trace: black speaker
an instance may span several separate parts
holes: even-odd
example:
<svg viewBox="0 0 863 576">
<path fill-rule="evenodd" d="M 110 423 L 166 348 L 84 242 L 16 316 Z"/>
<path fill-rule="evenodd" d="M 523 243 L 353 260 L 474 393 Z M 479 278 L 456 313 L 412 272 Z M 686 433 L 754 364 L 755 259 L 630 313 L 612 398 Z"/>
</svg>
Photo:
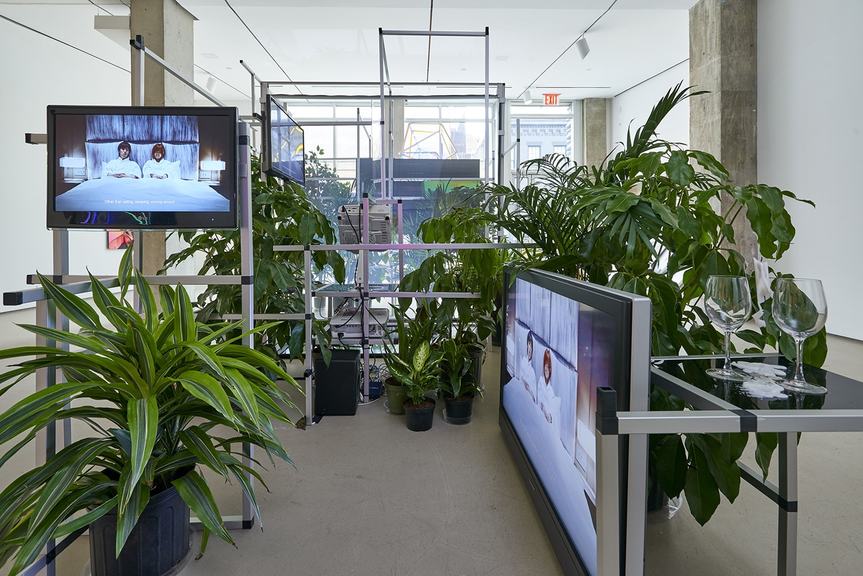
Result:
<svg viewBox="0 0 863 576">
<path fill-rule="evenodd" d="M 320 355 L 315 355 L 315 390 L 314 403 L 316 416 L 343 415 L 355 415 L 357 410 L 360 379 L 360 365 L 361 351 L 352 349 L 333 349 L 330 365 L 326 365 Z"/>
</svg>

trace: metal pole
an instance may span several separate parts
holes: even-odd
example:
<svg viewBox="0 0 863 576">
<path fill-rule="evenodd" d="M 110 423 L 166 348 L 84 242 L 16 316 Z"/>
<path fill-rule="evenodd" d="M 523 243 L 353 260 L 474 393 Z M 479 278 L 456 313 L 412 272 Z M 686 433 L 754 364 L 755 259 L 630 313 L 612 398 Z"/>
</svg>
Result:
<svg viewBox="0 0 863 576">
<path fill-rule="evenodd" d="M 485 120 L 484 133 L 484 139 L 485 171 L 484 175 L 486 184 L 491 181 L 490 169 L 489 128 L 490 130 L 489 121 L 489 28 L 485 26 L 485 38 L 484 45 L 485 49 L 484 104 L 484 116 Z"/>
<path fill-rule="evenodd" d="M 777 575 L 782 576 L 794 576 L 797 572 L 797 511 L 798 489 L 797 470 L 798 466 L 797 443 L 797 432 L 779 434 L 779 495 L 785 501 L 785 505 L 780 504 L 779 508 L 778 535 L 778 556 Z"/>
<path fill-rule="evenodd" d="M 362 262 L 363 270 L 363 277 L 359 287 L 361 293 L 360 298 L 362 331 L 363 367 L 363 401 L 369 401 L 369 342 L 368 323 L 366 306 L 367 306 L 366 300 L 369 293 L 370 278 L 369 277 L 369 256 L 370 252 L 367 250 L 361 250 L 359 254 Z M 363 194 L 362 203 L 362 227 L 361 231 L 363 244 L 369 244 L 369 212 L 370 204 L 368 194 Z"/>
<path fill-rule="evenodd" d="M 443 36 L 466 37 L 481 37 L 485 34 L 483 32 L 457 31 L 440 31 L 418 30 L 382 30 L 381 35 L 408 36 Z"/>
<path fill-rule="evenodd" d="M 69 230 L 53 230 L 53 265 L 54 275 L 65 275 L 69 274 Z M 63 437 L 63 448 L 71 444 L 72 431 L 71 426 L 71 419 L 67 418 L 62 421 Z M 69 332 L 69 319 L 57 310 L 55 317 L 55 323 L 59 329 L 65 332 Z M 57 382 L 66 380 L 53 367 L 51 370 L 55 372 L 54 381 Z M 54 343 L 60 348 L 64 350 L 69 350 L 69 345 L 66 343 Z M 71 406 L 67 404 L 67 408 Z"/>
<path fill-rule="evenodd" d="M 384 110 L 385 106 L 384 83 L 384 71 L 385 49 L 384 43 L 383 30 L 379 28 L 379 61 L 380 83 L 380 120 L 381 142 L 380 181 L 381 198 L 386 198 L 386 165 L 385 161 L 386 155 L 386 136 L 385 115 Z"/>
<path fill-rule="evenodd" d="M 240 198 L 241 280 L 241 311 L 244 317 L 243 327 L 244 331 L 251 331 L 255 325 L 254 308 L 254 277 L 251 188 L 251 163 L 249 142 L 251 130 L 247 123 L 241 122 L 238 125 L 238 146 Z M 255 524 L 255 515 L 251 500 L 243 493 L 242 528 L 249 529 Z M 245 466 L 254 466 L 254 453 L 252 444 L 243 443 L 244 462 Z M 247 334 L 243 339 L 243 344 L 254 349 L 254 335 Z M 251 474 L 246 474 L 250 485 L 254 480 Z"/>
<path fill-rule="evenodd" d="M 597 463 L 596 461 L 597 513 L 597 564 L 598 576 L 620 576 L 620 525 L 619 506 L 620 498 L 619 475 L 619 437 L 615 435 L 604 435 L 597 430 L 596 439 Z"/>
<path fill-rule="evenodd" d="M 397 231 L 399 244 L 404 243 L 403 211 L 403 204 L 400 198 L 397 203 Z M 399 283 L 404 277 L 404 250 L 398 250 L 399 262 Z"/>
<path fill-rule="evenodd" d="M 137 65 L 132 67 L 132 106 L 144 106 L 145 102 L 145 68 L 146 64 L 144 39 L 141 35 L 136 35 L 130 44 L 133 48 L 137 49 Z M 143 240 L 143 233 L 140 229 L 133 232 L 133 241 L 132 245 L 133 257 L 133 264 L 136 270 L 143 272 L 144 253 Z M 140 296 L 137 290 L 133 290 L 133 305 L 135 309 L 140 312 L 141 308 Z"/>
<path fill-rule="evenodd" d="M 313 425 L 315 416 L 314 409 L 315 385 L 313 363 L 313 340 L 312 336 L 313 326 L 312 285 L 312 253 L 307 245 L 304 251 L 304 292 L 305 314 L 305 369 L 304 373 L 305 395 L 305 421 L 307 427 Z"/>
</svg>

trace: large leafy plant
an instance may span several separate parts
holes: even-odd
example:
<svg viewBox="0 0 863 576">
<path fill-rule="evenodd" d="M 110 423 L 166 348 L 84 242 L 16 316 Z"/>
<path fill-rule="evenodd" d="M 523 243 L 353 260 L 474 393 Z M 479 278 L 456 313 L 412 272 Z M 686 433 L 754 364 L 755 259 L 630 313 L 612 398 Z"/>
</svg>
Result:
<svg viewBox="0 0 863 576">
<path fill-rule="evenodd" d="M 304 257 L 302 252 L 275 251 L 273 246 L 292 245 L 332 244 L 336 242 L 335 231 L 326 216 L 313 205 L 303 188 L 292 182 L 281 182 L 271 177 L 262 177 L 258 158 L 252 156 L 252 216 L 255 311 L 262 314 L 299 313 L 306 309 L 303 297 Z M 240 275 L 241 269 L 240 230 L 224 230 L 220 231 L 185 231 L 177 233 L 189 246 L 165 259 L 166 268 L 203 254 L 203 259 L 198 274 Z M 199 318 L 204 321 L 227 314 L 238 314 L 241 309 L 241 287 L 237 285 L 211 285 L 197 299 Z M 303 349 L 305 322 L 287 322 L 271 323 L 262 333 L 258 343 L 272 354 L 287 345 L 293 358 L 298 357 Z M 344 282 L 345 263 L 338 252 L 313 252 L 313 264 L 319 271 L 329 264 L 337 282 Z M 328 364 L 330 355 L 329 333 L 322 321 L 313 323 L 314 334 L 323 351 L 324 359 Z"/>
<path fill-rule="evenodd" d="M 111 511 L 117 511 L 116 551 L 118 555 L 151 496 L 173 486 L 205 526 L 202 549 L 210 532 L 232 543 L 214 498 L 198 468 L 203 467 L 239 485 L 258 511 L 251 477 L 263 482 L 259 473 L 242 462 L 242 443 L 254 445 L 270 456 L 290 461 L 274 430 L 273 421 L 290 422 L 282 406 L 291 404 L 290 398 L 273 383 L 267 372 L 298 388 L 296 382 L 265 354 L 238 343 L 250 333 L 237 334 L 238 324 L 207 325 L 196 321 L 186 289 L 160 286 L 159 305 L 146 280 L 132 270 L 129 252 L 125 255 L 119 270 L 120 296 L 116 296 L 91 275 L 94 306 L 40 275 L 40 281 L 50 300 L 81 330 L 75 333 L 31 325 L 21 327 L 39 336 L 78 348 L 72 351 L 48 346 L 26 346 L 0 351 L 0 359 L 26 359 L 0 376 L 4 394 L 41 368 L 57 368 L 66 381 L 30 394 L 0 416 L 0 445 L 17 440 L 0 458 L 0 465 L 25 446 L 49 423 L 72 418 L 88 424 L 94 435 L 74 442 L 12 482 L 0 495 L 0 565 L 14 556 L 13 575 L 31 563 L 50 538 L 59 538 L 89 524 Z M 131 285 L 139 295 L 144 314 L 138 314 L 125 297 Z"/>
<path fill-rule="evenodd" d="M 432 342 L 444 321 L 443 317 L 436 313 L 435 303 L 429 301 L 419 300 L 411 318 L 408 304 L 393 307 L 396 327 L 389 335 L 389 341 L 386 345 L 385 361 L 389 375 L 405 388 L 405 392 L 413 404 L 420 404 L 425 397 L 438 389 L 440 382 L 440 354 L 432 348 Z"/>
<path fill-rule="evenodd" d="M 793 193 L 762 184 L 737 186 L 724 166 L 709 153 L 684 148 L 656 137 L 656 128 L 668 112 L 681 101 L 697 94 L 677 84 L 656 104 L 643 127 L 628 135 L 621 151 L 607 158 L 604 167 L 577 165 L 559 154 L 527 162 L 527 168 L 536 175 L 528 186 L 493 186 L 487 209 L 495 214 L 495 223 L 519 242 L 536 245 L 512 253 L 517 265 L 541 268 L 650 297 L 653 305 L 652 355 L 712 353 L 722 351 L 722 335 L 711 324 L 700 306 L 708 277 L 719 274 L 748 275 L 755 302 L 756 281 L 742 255 L 734 247 L 735 234 L 732 225 L 736 218 L 745 218 L 757 237 L 759 256 L 766 261 L 777 260 L 788 250 L 795 233 L 785 202 L 798 200 Z M 704 524 L 717 508 L 720 492 L 732 501 L 737 497 L 740 475 L 736 462 L 746 446 L 748 435 L 651 436 L 651 466 L 663 492 L 672 497 L 684 490 L 695 518 Z M 773 347 L 793 356 L 793 345 L 772 320 L 769 299 L 758 313 L 759 328 L 737 332 L 752 351 Z M 805 343 L 804 361 L 820 366 L 826 357 L 826 333 L 824 329 Z M 776 441 L 775 435 L 758 434 L 757 456 L 765 476 Z M 652 392 L 652 407 L 660 410 L 683 409 L 684 403 L 660 391 Z"/>
</svg>

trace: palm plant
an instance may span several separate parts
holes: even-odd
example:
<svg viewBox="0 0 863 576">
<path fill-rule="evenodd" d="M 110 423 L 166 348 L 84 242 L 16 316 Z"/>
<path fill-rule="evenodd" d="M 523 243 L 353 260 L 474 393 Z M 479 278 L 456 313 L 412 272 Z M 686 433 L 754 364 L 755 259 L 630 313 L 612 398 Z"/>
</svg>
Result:
<svg viewBox="0 0 863 576">
<path fill-rule="evenodd" d="M 94 307 L 40 275 L 41 284 L 53 304 L 81 330 L 76 333 L 30 325 L 21 325 L 28 332 L 82 349 L 70 351 L 48 346 L 27 346 L 0 351 L 0 359 L 26 359 L 0 376 L 4 393 L 38 370 L 52 367 L 62 371 L 65 381 L 28 395 L 0 416 L 0 445 L 19 439 L 0 459 L 0 465 L 25 446 L 49 423 L 67 419 L 83 421 L 93 430 L 93 436 L 77 440 L 16 480 L 0 493 L 0 565 L 14 556 L 13 575 L 32 562 L 49 539 L 65 536 L 113 511 L 117 514 L 116 551 L 118 556 L 150 497 L 173 486 L 205 526 L 202 552 L 210 532 L 232 543 L 207 483 L 195 467 L 208 468 L 228 481 L 236 480 L 260 516 L 250 476 L 264 483 L 259 473 L 241 460 L 239 449 L 243 442 L 257 447 L 270 456 L 290 461 L 272 425 L 276 421 L 291 423 L 282 406 L 292 403 L 264 372 L 273 373 L 298 390 L 297 383 L 266 355 L 236 342 L 270 326 L 237 335 L 239 323 L 208 325 L 196 321 L 186 289 L 159 287 L 161 312 L 146 280 L 131 268 L 130 252 L 125 253 L 119 269 L 120 298 L 91 276 Z M 125 297 L 133 285 L 140 299 L 144 315 L 139 315 Z"/>
<path fill-rule="evenodd" d="M 700 305 L 710 275 L 748 275 L 754 295 L 756 282 L 741 254 L 733 248 L 735 219 L 745 217 L 756 235 L 761 259 L 777 260 L 788 250 L 795 233 L 785 202 L 798 199 L 790 192 L 762 184 L 736 185 L 726 169 L 714 156 L 657 138 L 656 129 L 669 111 L 683 100 L 699 94 L 677 84 L 655 105 L 643 127 L 628 135 L 621 151 L 607 158 L 605 168 L 578 165 L 557 154 L 525 163 L 536 178 L 524 188 L 493 186 L 486 209 L 495 215 L 494 222 L 518 241 L 532 246 L 511 253 L 517 265 L 544 269 L 650 297 L 653 305 L 652 354 L 657 355 L 712 353 L 722 351 L 722 335 L 713 327 Z M 718 504 L 720 491 L 732 502 L 736 497 L 740 471 L 735 464 L 746 445 L 747 434 L 709 436 L 652 436 L 651 441 L 651 466 L 664 492 L 673 498 L 685 489 L 691 510 L 699 522 L 707 522 Z M 773 322 L 769 300 L 761 304 L 760 328 L 736 333 L 751 346 L 746 351 L 759 351 L 770 345 L 790 355 L 794 345 Z M 803 356 L 808 364 L 821 365 L 826 358 L 826 331 L 807 341 Z M 757 457 L 765 476 L 776 441 L 775 435 L 759 434 Z M 652 408 L 662 410 L 683 409 L 683 403 L 659 391 L 653 391 Z M 728 207 L 723 211 L 716 210 L 723 202 Z"/>
</svg>

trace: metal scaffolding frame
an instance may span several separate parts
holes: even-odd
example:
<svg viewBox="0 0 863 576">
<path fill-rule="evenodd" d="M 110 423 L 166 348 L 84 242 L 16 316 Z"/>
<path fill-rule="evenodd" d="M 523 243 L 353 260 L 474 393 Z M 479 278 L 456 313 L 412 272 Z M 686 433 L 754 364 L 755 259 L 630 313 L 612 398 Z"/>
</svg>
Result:
<svg viewBox="0 0 863 576">
<path fill-rule="evenodd" d="M 241 120 L 238 125 L 238 162 L 240 235 L 241 241 L 241 276 L 166 275 L 144 277 L 152 284 L 172 284 L 203 285 L 228 284 L 241 285 L 241 313 L 235 317 L 243 322 L 244 331 L 252 330 L 255 320 L 254 306 L 251 193 L 250 126 Z M 130 40 L 130 46 L 138 52 L 132 71 L 132 106 L 144 106 L 144 72 L 147 58 L 216 105 L 223 106 L 222 102 L 204 88 L 187 79 L 156 54 L 146 47 L 140 35 Z M 36 325 L 69 331 L 69 320 L 62 315 L 40 286 L 23 290 L 3 293 L 4 305 L 36 304 Z M 69 230 L 53 230 L 53 281 L 75 294 L 92 292 L 92 285 L 89 276 L 69 274 Z M 72 533 L 58 543 L 51 538 L 44 553 L 23 572 L 23 576 L 34 576 L 44 570 L 47 576 L 55 576 L 57 558 L 75 540 L 87 531 L 86 527 Z M 37 463 L 43 463 L 56 453 L 58 440 L 56 424 L 52 421 L 36 437 Z M 256 519 L 254 508 L 248 497 L 242 493 L 242 515 L 223 517 L 227 529 L 251 529 Z M 56 368 L 42 368 L 36 374 L 36 389 L 41 390 L 58 383 L 61 376 Z M 141 232 L 137 230 L 132 248 L 134 266 L 138 270 L 142 269 L 143 255 Z M 68 447 L 72 441 L 71 420 L 65 419 L 62 424 L 62 447 Z M 254 467 L 253 446 L 243 443 L 243 464 Z M 37 336 L 37 344 L 55 346 L 68 349 L 68 345 Z M 98 280 L 107 287 L 114 287 L 119 284 L 116 276 L 103 276 Z M 33 144 L 47 144 L 47 139 L 28 135 L 25 142 Z M 243 345 L 253 347 L 254 341 L 250 334 L 243 338 Z M 34 273 L 27 276 L 27 284 L 39 283 Z M 197 530 L 202 527 L 201 521 L 193 518 L 192 524 Z M 135 306 L 139 308 L 139 299 L 136 292 L 134 298 Z M 247 473 L 248 482 L 253 482 L 254 478 Z"/>
<path fill-rule="evenodd" d="M 399 279 L 404 276 L 404 251 L 417 250 L 495 249 L 518 247 L 522 245 L 499 243 L 455 244 L 410 244 L 404 242 L 402 199 L 393 199 L 393 155 L 392 105 L 386 106 L 396 98 L 413 99 L 484 99 L 484 182 L 504 182 L 504 143 L 505 84 L 489 82 L 489 30 L 487 26 L 482 32 L 410 30 L 379 30 L 379 59 L 380 77 L 378 82 L 303 81 L 261 80 L 247 64 L 242 64 L 250 74 L 251 83 L 260 83 L 258 103 L 261 115 L 266 114 L 267 96 L 285 100 L 374 100 L 374 95 L 340 94 L 308 94 L 297 89 L 298 94 L 286 94 L 272 90 L 279 87 L 315 86 L 338 88 L 380 88 L 377 97 L 380 103 L 381 151 L 380 197 L 371 199 L 368 193 L 362 193 L 359 199 L 361 207 L 361 237 L 359 243 L 303 246 L 275 246 L 274 251 L 304 252 L 304 275 L 305 313 L 296 317 L 305 320 L 305 342 L 304 346 L 305 418 L 307 426 L 314 423 L 314 364 L 312 358 L 312 324 L 314 320 L 313 298 L 317 296 L 334 297 L 358 297 L 360 301 L 361 342 L 363 363 L 362 399 L 369 401 L 369 358 L 371 345 L 367 321 L 371 299 L 401 297 L 424 298 L 477 298 L 479 294 L 446 292 L 412 292 L 371 290 L 369 284 L 369 256 L 370 252 L 397 251 L 399 255 Z M 400 82 L 391 80 L 386 60 L 384 36 L 416 36 L 475 37 L 484 38 L 484 82 Z M 315 290 L 312 277 L 312 252 L 341 250 L 358 251 L 358 266 L 362 266 L 363 283 L 348 291 Z M 394 205 L 397 219 L 397 243 L 375 244 L 369 243 L 369 209 L 372 199 L 375 203 Z M 497 174 L 493 178 L 491 167 L 490 111 L 491 87 L 495 88 L 498 107 L 497 152 Z M 467 91 L 482 87 L 483 94 L 394 94 L 393 87 L 412 89 L 423 87 L 440 87 Z M 366 124 L 358 121 L 340 121 L 343 125 Z M 251 103 L 254 115 L 256 104 L 253 89 Z M 316 125 L 330 125 L 330 122 L 320 122 Z"/>
</svg>

